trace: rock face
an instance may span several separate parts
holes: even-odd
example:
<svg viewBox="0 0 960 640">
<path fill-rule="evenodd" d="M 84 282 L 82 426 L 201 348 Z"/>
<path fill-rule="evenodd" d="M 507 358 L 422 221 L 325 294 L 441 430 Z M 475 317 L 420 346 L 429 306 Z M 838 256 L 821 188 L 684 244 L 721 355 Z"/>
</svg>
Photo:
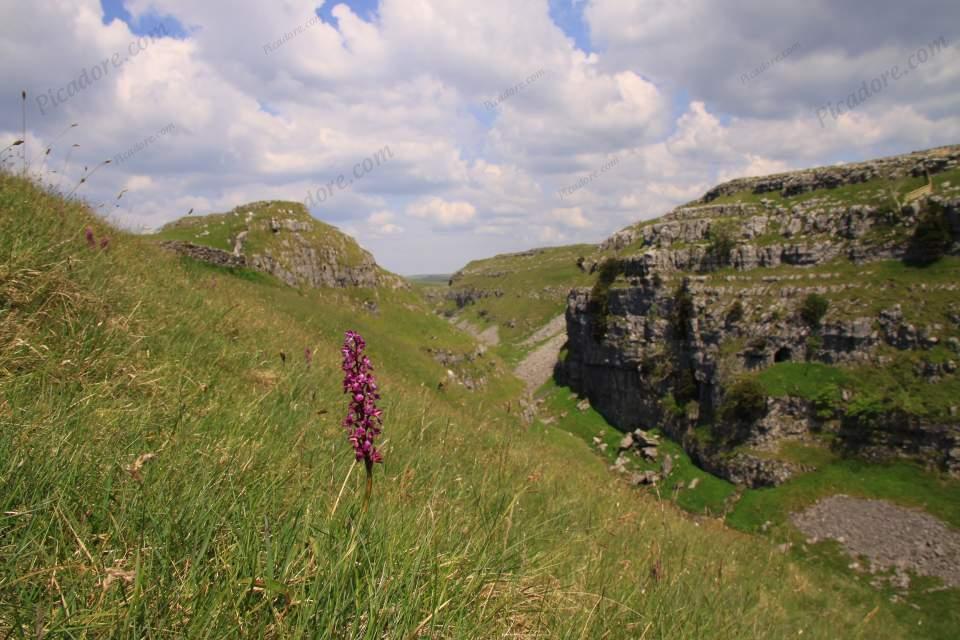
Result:
<svg viewBox="0 0 960 640">
<path fill-rule="evenodd" d="M 869 455 L 895 454 L 918 458 L 952 472 L 960 472 L 960 425 L 955 421 L 900 415 L 857 421 L 836 408 L 827 411 L 815 399 L 796 397 L 768 398 L 762 414 L 741 420 L 723 416 L 723 404 L 733 382 L 781 362 L 815 362 L 831 365 L 888 365 L 898 352 L 916 350 L 922 357 L 917 373 L 935 381 L 956 375 L 956 359 L 935 362 L 923 354 L 943 343 L 960 350 L 960 284 L 953 280 L 927 283 L 880 277 L 882 262 L 908 257 L 923 221 L 935 215 L 948 237 L 943 251 L 956 254 L 960 248 L 960 186 L 946 185 L 932 196 L 906 205 L 881 182 L 869 183 L 854 201 L 833 195 L 832 189 L 884 178 L 891 179 L 956 170 L 960 165 L 960 145 L 871 162 L 732 181 L 710 190 L 696 206 L 682 207 L 661 218 L 622 230 L 601 245 L 601 252 L 584 262 L 594 272 L 604 260 L 616 260 L 617 278 L 608 288 L 578 288 L 569 292 L 567 308 L 567 357 L 557 368 L 558 379 L 582 395 L 613 424 L 625 430 L 658 426 L 682 444 L 703 468 L 750 487 L 776 485 L 798 470 L 796 466 L 744 452 L 823 430 L 835 431 L 844 447 Z M 869 302 L 902 290 L 907 298 L 957 301 L 956 313 L 938 324 L 917 325 L 897 303 L 876 311 Z M 792 203 L 783 199 L 717 204 L 715 199 L 746 193 L 806 194 Z M 830 299 L 830 311 L 813 322 L 803 309 L 811 295 Z"/>
<path fill-rule="evenodd" d="M 221 267 L 232 268 L 248 266 L 244 256 L 201 245 L 183 241 L 166 241 L 161 243 L 163 247 L 178 254 Z"/>
<path fill-rule="evenodd" d="M 385 284 L 385 276 L 369 254 L 357 264 L 347 265 L 339 261 L 336 251 L 328 247 L 317 248 L 296 232 L 292 232 L 289 237 L 281 240 L 279 249 L 268 250 L 261 254 L 255 254 L 250 257 L 250 265 L 256 269 L 273 275 L 290 286 L 304 285 L 316 288 L 329 287 L 358 287 L 373 288 Z"/>
<path fill-rule="evenodd" d="M 274 276 L 290 286 L 325 287 L 358 287 L 371 288 L 383 286 L 403 287 L 403 280 L 381 269 L 370 254 L 364 250 L 352 239 L 332 227 L 313 218 L 301 204 L 281 202 L 257 202 L 239 207 L 225 214 L 183 219 L 166 226 L 158 235 L 185 239 L 168 240 L 162 245 L 181 254 L 220 266 L 230 267 L 245 266 Z M 226 237 L 224 249 L 209 245 L 219 242 L 212 238 Z"/>
</svg>

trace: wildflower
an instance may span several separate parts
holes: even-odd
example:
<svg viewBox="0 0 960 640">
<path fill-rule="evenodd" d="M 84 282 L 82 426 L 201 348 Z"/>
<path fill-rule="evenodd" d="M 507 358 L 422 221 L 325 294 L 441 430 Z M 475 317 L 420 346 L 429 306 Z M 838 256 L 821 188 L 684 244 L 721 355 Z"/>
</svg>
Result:
<svg viewBox="0 0 960 640">
<path fill-rule="evenodd" d="M 354 448 L 357 461 L 364 461 L 367 467 L 371 468 L 374 463 L 382 462 L 382 456 L 374 445 L 374 440 L 381 433 L 382 411 L 376 406 L 376 402 L 380 397 L 373 373 L 373 367 L 369 359 L 363 352 L 366 345 L 362 337 L 356 332 L 348 331 L 341 351 L 343 355 L 343 368 L 345 375 L 343 385 L 344 393 L 350 393 L 351 401 L 347 415 L 343 423 L 349 433 L 349 439 Z"/>
<path fill-rule="evenodd" d="M 368 357 L 364 354 L 365 342 L 359 334 L 353 331 L 347 331 L 342 349 L 344 378 L 343 385 L 344 392 L 350 395 L 350 404 L 343 424 L 348 432 L 348 439 L 353 447 L 357 461 L 363 461 L 367 476 L 366 489 L 362 510 L 366 511 L 372 489 L 373 464 L 383 462 L 382 454 L 377 449 L 373 441 L 381 434 L 382 412 L 375 404 L 380 397 L 373 373 L 373 367 Z"/>
<path fill-rule="evenodd" d="M 84 231 L 84 235 L 88 246 L 92 249 L 96 249 L 96 241 L 93 229 L 89 226 L 87 226 Z"/>
<path fill-rule="evenodd" d="M 311 367 L 310 366 L 312 362 L 312 352 L 311 350 L 308 346 L 304 351 L 305 360 L 307 367 Z"/>
<path fill-rule="evenodd" d="M 108 236 L 104 236 L 100 241 L 99 245 L 101 250 L 105 250 L 104 251 L 108 249 L 110 244 L 110 239 Z"/>
</svg>

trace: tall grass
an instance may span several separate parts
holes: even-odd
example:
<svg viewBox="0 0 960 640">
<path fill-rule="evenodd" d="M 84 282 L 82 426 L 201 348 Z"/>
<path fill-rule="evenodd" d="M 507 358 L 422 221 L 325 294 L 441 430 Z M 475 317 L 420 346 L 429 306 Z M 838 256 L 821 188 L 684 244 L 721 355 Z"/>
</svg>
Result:
<svg viewBox="0 0 960 640">
<path fill-rule="evenodd" d="M 225 272 L 165 254 L 144 240 L 107 228 L 80 203 L 65 201 L 18 177 L 0 173 L 0 637 L 185 637 L 482 638 L 490 637 L 675 638 L 901 637 L 911 635 L 870 593 L 827 572 L 800 568 L 765 544 L 705 518 L 696 522 L 617 483 L 580 441 L 558 431 L 525 428 L 502 407 L 522 390 L 495 356 L 483 363 L 490 381 L 482 393 L 435 385 L 443 371 L 423 347 L 466 350 L 471 344 L 407 291 L 295 291 L 258 274 Z M 340 393 L 339 342 L 347 327 L 364 333 L 383 389 L 385 463 L 369 512 L 361 514 L 362 478 L 339 422 L 345 403 Z M 86 246 L 83 229 L 112 238 L 106 250 Z M 315 355 L 311 365 L 293 356 L 281 363 L 278 353 L 299 354 L 308 346 Z M 363 312 L 365 300 L 378 299 L 380 315 Z"/>
</svg>

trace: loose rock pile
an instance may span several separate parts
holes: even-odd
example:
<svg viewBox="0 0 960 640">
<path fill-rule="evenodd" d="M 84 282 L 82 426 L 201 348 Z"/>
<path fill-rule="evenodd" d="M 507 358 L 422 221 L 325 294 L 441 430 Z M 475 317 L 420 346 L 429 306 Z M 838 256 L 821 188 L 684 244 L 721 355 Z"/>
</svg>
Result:
<svg viewBox="0 0 960 640">
<path fill-rule="evenodd" d="M 841 495 L 835 495 L 822 500 L 805 511 L 791 516 L 793 522 L 801 532 L 808 536 L 808 543 L 815 543 L 823 539 L 833 539 L 840 543 L 848 553 L 855 557 L 864 556 L 869 560 L 871 572 L 893 570 L 893 575 L 874 578 L 874 586 L 882 586 L 882 582 L 888 582 L 899 589 L 909 586 L 909 572 L 941 578 L 947 586 L 960 587 L 960 532 L 949 527 L 933 516 L 878 500 L 870 500 Z M 859 569 L 859 562 L 854 562 L 850 568 Z"/>
</svg>

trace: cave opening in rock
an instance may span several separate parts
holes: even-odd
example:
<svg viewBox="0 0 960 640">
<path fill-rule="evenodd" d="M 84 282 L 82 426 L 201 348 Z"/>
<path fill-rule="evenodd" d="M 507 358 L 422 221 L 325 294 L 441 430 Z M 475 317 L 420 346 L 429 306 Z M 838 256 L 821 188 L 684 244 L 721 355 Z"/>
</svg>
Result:
<svg viewBox="0 0 960 640">
<path fill-rule="evenodd" d="M 776 352 L 774 356 L 774 360 L 776 363 L 783 362 L 788 362 L 792 360 L 792 350 L 788 347 L 782 347 Z"/>
</svg>

